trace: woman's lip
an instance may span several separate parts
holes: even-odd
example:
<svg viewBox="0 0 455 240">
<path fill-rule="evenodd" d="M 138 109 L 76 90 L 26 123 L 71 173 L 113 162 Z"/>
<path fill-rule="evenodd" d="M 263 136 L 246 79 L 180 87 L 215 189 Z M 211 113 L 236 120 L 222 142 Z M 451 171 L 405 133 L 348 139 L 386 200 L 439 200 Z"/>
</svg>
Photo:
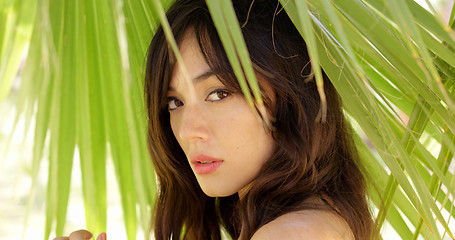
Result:
<svg viewBox="0 0 455 240">
<path fill-rule="evenodd" d="M 222 160 L 215 158 L 202 154 L 200 154 L 196 155 L 190 156 L 191 163 L 194 164 L 201 162 L 222 162 Z"/>
<path fill-rule="evenodd" d="M 200 154 L 199 155 L 195 155 L 191 157 L 190 158 L 191 162 L 194 167 L 194 171 L 198 174 L 209 174 L 215 172 L 217 169 L 223 162 L 222 160 L 211 157 L 206 155 Z"/>
</svg>

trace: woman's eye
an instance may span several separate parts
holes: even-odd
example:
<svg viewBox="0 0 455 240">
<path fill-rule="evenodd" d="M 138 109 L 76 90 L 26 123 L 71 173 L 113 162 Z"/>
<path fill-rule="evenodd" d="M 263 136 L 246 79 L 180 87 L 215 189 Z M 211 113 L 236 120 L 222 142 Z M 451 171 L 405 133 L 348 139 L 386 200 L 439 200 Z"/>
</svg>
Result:
<svg viewBox="0 0 455 240">
<path fill-rule="evenodd" d="M 169 97 L 168 100 L 168 107 L 169 111 L 175 110 L 176 109 L 181 106 L 183 106 L 183 102 L 180 100 L 174 97 Z"/>
<path fill-rule="evenodd" d="M 219 101 L 231 95 L 231 94 L 232 93 L 227 90 L 223 89 L 219 89 L 214 91 L 209 94 L 206 100 L 209 101 Z"/>
</svg>

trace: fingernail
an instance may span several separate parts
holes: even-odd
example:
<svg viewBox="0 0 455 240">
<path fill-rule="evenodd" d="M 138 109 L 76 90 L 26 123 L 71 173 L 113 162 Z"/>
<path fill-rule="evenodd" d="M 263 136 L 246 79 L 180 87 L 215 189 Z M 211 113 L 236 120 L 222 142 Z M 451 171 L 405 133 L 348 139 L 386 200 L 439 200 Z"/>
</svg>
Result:
<svg viewBox="0 0 455 240">
<path fill-rule="evenodd" d="M 107 236 L 106 238 L 106 233 L 101 233 L 97 238 L 97 240 L 106 240 Z"/>
<path fill-rule="evenodd" d="M 94 236 L 90 233 L 86 234 L 86 240 L 90 239 Z"/>
</svg>

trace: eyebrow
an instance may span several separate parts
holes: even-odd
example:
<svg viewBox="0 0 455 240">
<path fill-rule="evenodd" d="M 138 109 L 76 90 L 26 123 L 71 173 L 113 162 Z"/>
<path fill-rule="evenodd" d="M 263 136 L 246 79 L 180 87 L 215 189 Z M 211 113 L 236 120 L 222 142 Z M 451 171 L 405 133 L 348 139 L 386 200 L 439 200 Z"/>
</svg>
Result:
<svg viewBox="0 0 455 240">
<path fill-rule="evenodd" d="M 197 84 L 205 80 L 213 75 L 217 75 L 215 73 L 212 69 L 209 69 L 198 76 L 192 79 L 193 83 L 193 84 Z M 175 89 L 171 86 L 169 86 L 169 91 L 175 91 Z"/>
</svg>

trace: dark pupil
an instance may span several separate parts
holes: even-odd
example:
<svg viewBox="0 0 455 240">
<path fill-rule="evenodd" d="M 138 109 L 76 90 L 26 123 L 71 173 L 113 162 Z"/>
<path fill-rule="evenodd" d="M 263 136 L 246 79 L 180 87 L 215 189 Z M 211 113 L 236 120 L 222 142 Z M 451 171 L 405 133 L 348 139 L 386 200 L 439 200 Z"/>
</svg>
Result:
<svg viewBox="0 0 455 240">
<path fill-rule="evenodd" d="M 218 93 L 217 91 L 217 94 L 218 98 L 222 99 L 222 98 L 226 97 L 227 93 L 226 95 L 226 92 L 219 91 Z"/>
</svg>

